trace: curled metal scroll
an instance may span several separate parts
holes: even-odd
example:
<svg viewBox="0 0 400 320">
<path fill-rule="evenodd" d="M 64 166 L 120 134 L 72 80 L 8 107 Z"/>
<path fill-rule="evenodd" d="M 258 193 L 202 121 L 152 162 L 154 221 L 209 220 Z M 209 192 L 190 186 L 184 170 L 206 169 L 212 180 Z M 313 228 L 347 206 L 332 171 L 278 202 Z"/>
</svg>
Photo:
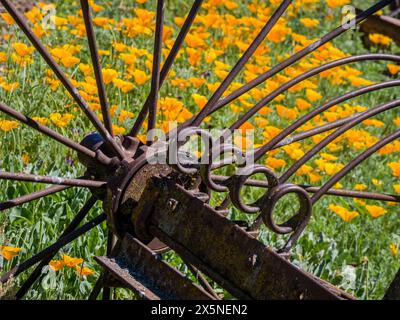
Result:
<svg viewBox="0 0 400 320">
<path fill-rule="evenodd" d="M 256 203 L 251 205 L 245 204 L 242 198 L 241 193 L 242 189 L 245 185 L 247 180 L 253 175 L 259 173 L 264 174 L 268 182 L 268 188 L 273 188 L 277 187 L 279 183 L 278 179 L 275 174 L 272 170 L 259 164 L 256 164 L 239 169 L 240 173 L 232 176 L 228 184 L 229 194 L 231 200 L 234 205 L 239 209 L 246 213 L 250 214 L 259 213 L 262 209 L 258 203 L 260 201 L 256 201 Z"/>
<path fill-rule="evenodd" d="M 259 164 L 245 164 L 246 158 L 241 149 L 231 144 L 220 144 L 213 146 L 217 142 L 212 140 L 211 135 L 207 132 L 199 128 L 192 127 L 182 130 L 184 139 L 175 139 L 170 146 L 176 149 L 179 157 L 179 141 L 187 141 L 192 135 L 200 135 L 203 140 L 209 144 L 210 150 L 207 155 L 208 162 L 195 167 L 189 168 L 181 163 L 178 156 L 177 161 L 176 168 L 182 173 L 190 175 L 199 175 L 206 186 L 210 189 L 217 192 L 227 192 L 231 201 L 234 206 L 246 214 L 259 214 L 267 227 L 272 231 L 278 234 L 292 234 L 290 239 L 297 239 L 308 222 L 312 213 L 312 203 L 307 191 L 300 186 L 289 184 L 281 184 L 277 176 L 271 169 Z M 275 223 L 274 216 L 274 210 L 277 202 L 289 194 L 296 194 L 300 202 L 300 208 L 298 213 L 282 224 Z M 255 174 L 263 174 L 268 182 L 267 189 L 263 196 L 253 204 L 246 204 L 243 199 L 241 193 L 248 180 Z M 217 181 L 212 175 L 212 171 L 231 164 L 238 166 L 236 173 L 223 181 Z M 220 157 L 226 154 L 233 154 L 228 160 L 220 161 Z M 284 248 L 280 251 L 287 251 Z"/>
<path fill-rule="evenodd" d="M 215 191 L 220 192 L 227 192 L 229 189 L 229 187 L 221 184 L 216 183 L 213 179 L 211 175 L 212 170 L 225 165 L 234 164 L 240 164 L 244 162 L 244 157 L 242 151 L 237 147 L 233 145 L 229 144 L 224 144 L 216 147 L 212 149 L 209 153 L 208 163 L 200 166 L 200 175 L 202 179 L 206 186 Z M 233 157 L 227 158 L 231 161 L 220 162 L 216 163 L 215 160 L 219 159 L 221 155 L 227 154 L 225 153 L 232 153 Z"/>
</svg>

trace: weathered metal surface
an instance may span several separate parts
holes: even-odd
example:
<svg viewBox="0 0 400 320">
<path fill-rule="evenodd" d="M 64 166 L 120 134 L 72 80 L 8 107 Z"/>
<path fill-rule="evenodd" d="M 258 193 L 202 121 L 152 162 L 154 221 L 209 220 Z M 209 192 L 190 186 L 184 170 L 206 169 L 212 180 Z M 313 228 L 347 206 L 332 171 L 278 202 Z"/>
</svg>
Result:
<svg viewBox="0 0 400 320">
<path fill-rule="evenodd" d="M 145 285 L 142 284 L 142 282 L 146 282 L 143 277 L 130 271 L 124 263 L 122 268 L 119 261 L 118 263 L 115 259 L 104 257 L 96 257 L 95 260 L 109 273 L 110 273 L 121 281 L 130 289 L 140 296 L 141 298 L 149 300 L 161 300 L 161 297 L 155 293 Z"/>
<path fill-rule="evenodd" d="M 104 277 L 103 282 L 103 287 L 110 288 L 128 288 L 128 286 L 113 276 L 111 275 L 113 274 L 108 273 L 107 276 Z"/>
<path fill-rule="evenodd" d="M 172 169 L 168 166 L 164 165 L 148 165 L 146 157 L 146 147 L 143 146 L 137 150 L 139 155 L 133 162 L 122 162 L 123 166 L 120 167 L 108 183 L 108 190 L 106 199 L 104 202 L 104 208 L 108 215 L 108 224 L 114 234 L 122 238 L 126 232 L 134 233 L 130 221 L 130 213 L 135 206 L 142 195 L 148 180 L 154 175 L 167 174 L 171 173 Z M 151 244 L 147 243 L 152 250 L 161 251 L 165 249 L 165 245 L 154 238 Z"/>
<path fill-rule="evenodd" d="M 161 256 L 153 252 L 146 246 L 136 239 L 127 234 L 122 241 L 120 248 L 117 248 L 118 255 L 114 255 L 110 258 L 104 257 L 98 257 L 95 259 L 113 275 L 113 276 L 126 285 L 144 299 L 155 300 L 165 299 L 166 300 L 188 299 L 195 300 L 211 300 L 215 298 L 195 284 L 184 275 L 162 260 Z"/>
<path fill-rule="evenodd" d="M 312 276 L 306 272 L 302 271 L 249 235 L 234 223 L 229 221 L 208 205 L 193 197 L 191 193 L 167 178 L 154 178 L 146 193 L 148 197 L 141 200 L 152 202 L 154 206 L 152 215 L 149 219 L 149 232 L 156 236 L 166 243 L 187 261 L 194 265 L 228 291 L 235 296 L 242 299 L 339 299 L 343 297 L 325 287 Z M 164 206 L 172 198 L 176 204 L 172 206 Z"/>
<path fill-rule="evenodd" d="M 396 275 L 389 288 L 386 293 L 384 297 L 385 300 L 400 300 L 400 270 L 399 270 Z"/>
</svg>

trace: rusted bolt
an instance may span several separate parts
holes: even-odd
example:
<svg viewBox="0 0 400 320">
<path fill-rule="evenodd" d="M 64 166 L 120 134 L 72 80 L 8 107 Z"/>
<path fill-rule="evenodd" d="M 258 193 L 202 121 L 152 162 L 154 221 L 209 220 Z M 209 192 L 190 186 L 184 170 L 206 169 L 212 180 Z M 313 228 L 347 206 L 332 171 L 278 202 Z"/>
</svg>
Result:
<svg viewBox="0 0 400 320">
<path fill-rule="evenodd" d="M 168 198 L 167 205 L 168 209 L 171 209 L 169 210 L 174 211 L 176 208 L 178 204 L 178 201 L 176 199 L 170 198 L 169 200 Z"/>
<path fill-rule="evenodd" d="M 254 254 L 251 258 L 251 262 L 253 267 L 256 265 L 258 256 L 256 255 L 258 254 Z"/>
</svg>

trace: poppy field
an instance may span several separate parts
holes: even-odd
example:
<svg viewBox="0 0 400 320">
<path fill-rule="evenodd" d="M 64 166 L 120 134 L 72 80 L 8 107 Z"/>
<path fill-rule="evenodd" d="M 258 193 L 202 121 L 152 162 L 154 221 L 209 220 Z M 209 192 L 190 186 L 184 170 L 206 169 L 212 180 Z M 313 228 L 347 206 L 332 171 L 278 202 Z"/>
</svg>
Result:
<svg viewBox="0 0 400 320">
<path fill-rule="evenodd" d="M 335 285 L 360 299 L 381 299 L 400 266 L 400 220 L 399 203 L 329 196 L 323 197 L 314 207 L 310 223 L 291 253 L 290 260 L 296 265 Z M 171 122 L 182 123 L 190 119 L 201 110 L 278 6 L 282 0 L 261 1 L 205 0 L 180 52 L 160 91 L 156 127 L 167 133 Z M 155 24 L 156 0 L 91 0 L 90 4 L 115 135 L 128 134 L 150 90 Z M 40 123 L 78 142 L 95 130 L 57 78 L 17 26 L 10 15 L 0 11 L 0 101 Z M 45 184 L 0 180 L 0 275 L 56 241 L 91 194 L 87 189 L 74 187 L 29 203 L 4 209 L 6 201 L 43 189 Z M 254 129 L 254 142 L 243 138 L 235 143 L 256 148 L 263 145 L 300 117 L 326 102 L 348 92 L 380 82 L 399 79 L 400 65 L 389 61 L 361 61 L 325 71 L 292 87 L 264 106 L 239 128 L 244 131 Z M 325 0 L 294 0 L 224 95 L 228 95 L 341 24 L 344 6 L 349 5 L 366 10 L 375 1 Z M 102 119 L 100 101 L 94 75 L 79 1 L 66 0 L 49 2 L 38 2 L 25 15 L 32 30 L 39 37 L 93 111 Z M 334 60 L 370 52 L 400 55 L 400 47 L 393 39 L 381 34 L 363 35 L 358 28 L 354 28 L 316 50 L 206 118 L 202 127 L 224 129 L 242 117 L 248 110 L 267 95 L 303 72 Z M 105 255 L 108 227 L 103 223 L 65 247 L 43 268 L 41 276 L 24 299 L 86 299 L 101 272 L 93 257 Z M 75 152 L 5 115 L 0 113 L 0 171 L 72 178 L 83 176 L 85 171 Z M 400 109 L 393 108 L 363 122 L 341 135 L 299 169 L 291 178 L 289 182 L 302 185 L 321 186 L 359 154 L 400 127 Z M 334 188 L 400 195 L 400 141 L 396 140 L 382 148 L 343 178 Z M 364 111 L 399 98 L 399 88 L 394 87 L 374 91 L 333 106 L 299 128 L 296 134 Z M 332 131 L 327 131 L 270 151 L 258 162 L 272 169 L 280 176 L 297 160 Z M 170 0 L 166 2 L 162 57 L 166 59 L 193 1 Z M 0 299 L 12 298 L 18 287 L 29 275 L 28 271 L 0 286 Z M 273 249 L 282 247 L 288 237 L 277 235 L 264 228 L 258 239 Z M 298 208 L 291 197 L 277 206 L 281 219 L 294 214 Z M 187 268 L 175 254 L 167 253 L 164 258 L 183 272 L 188 273 Z M 247 187 L 244 195 L 250 204 L 259 198 L 263 190 Z M 234 220 L 253 220 L 254 216 L 244 215 L 232 206 L 228 217 Z M 127 290 L 115 289 L 113 299 L 133 298 Z M 101 213 L 102 208 L 100 203 L 88 214 L 87 221 Z M 138 136 L 142 141 L 146 140 L 146 121 Z M 221 193 L 211 199 L 216 204 L 224 200 Z"/>
</svg>

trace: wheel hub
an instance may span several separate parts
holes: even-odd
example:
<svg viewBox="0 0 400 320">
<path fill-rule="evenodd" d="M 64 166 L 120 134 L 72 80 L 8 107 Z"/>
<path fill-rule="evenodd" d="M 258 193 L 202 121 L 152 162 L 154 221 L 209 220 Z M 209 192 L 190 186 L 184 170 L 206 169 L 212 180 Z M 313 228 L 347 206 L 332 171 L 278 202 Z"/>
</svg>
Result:
<svg viewBox="0 0 400 320">
<path fill-rule="evenodd" d="M 127 157 L 112 168 L 105 168 L 101 167 L 90 159 L 80 156 L 79 161 L 86 166 L 89 173 L 99 179 L 107 181 L 107 186 L 106 193 L 101 196 L 103 203 L 103 208 L 107 215 L 107 224 L 113 234 L 122 239 L 126 233 L 136 235 L 139 229 L 142 234 L 146 223 L 144 218 L 137 221 L 133 222 L 131 217 L 139 201 L 142 196 L 148 181 L 153 177 L 158 176 L 167 176 L 175 172 L 171 166 L 164 164 L 149 164 L 147 160 L 146 151 L 148 147 L 144 145 L 136 138 L 132 138 L 124 136 L 118 138 L 123 147 Z M 112 153 L 107 147 L 102 137 L 96 133 L 86 135 L 81 144 L 93 151 L 97 152 L 99 151 L 112 158 Z M 155 251 L 163 251 L 168 247 L 164 244 L 155 238 L 148 242 L 148 246 Z"/>
</svg>

